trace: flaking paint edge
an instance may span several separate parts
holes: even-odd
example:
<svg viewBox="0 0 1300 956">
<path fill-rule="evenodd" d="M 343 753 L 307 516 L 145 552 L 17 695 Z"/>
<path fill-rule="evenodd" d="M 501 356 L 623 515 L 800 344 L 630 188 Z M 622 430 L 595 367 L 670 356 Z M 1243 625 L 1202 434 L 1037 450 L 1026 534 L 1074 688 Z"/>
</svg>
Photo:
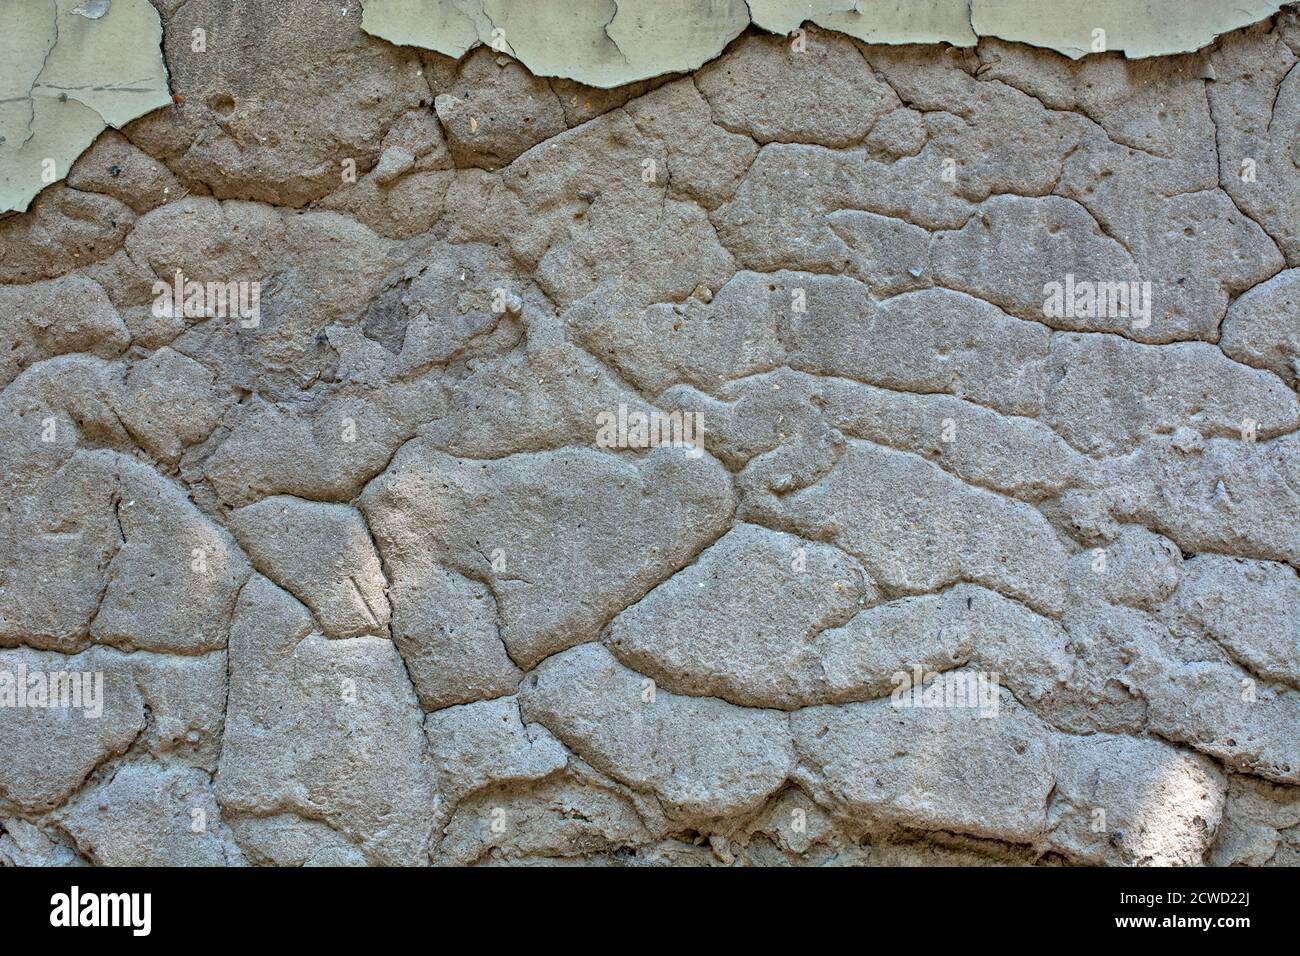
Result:
<svg viewBox="0 0 1300 956">
<path fill-rule="evenodd" d="M 1265 19 L 1286 5 L 1286 0 L 977 0 L 531 0 L 529 0 L 363 0 L 363 29 L 394 44 L 422 47 L 456 58 L 482 44 L 514 56 L 535 75 L 565 78 L 604 89 L 668 73 L 692 71 L 716 56 L 750 23 L 768 32 L 786 34 L 806 23 L 880 44 L 946 43 L 959 47 L 973 47 L 981 37 L 994 37 L 1050 49 L 1076 59 L 1094 52 L 1119 52 L 1132 59 L 1196 51 L 1219 35 Z"/>
<path fill-rule="evenodd" d="M 1209 44 L 1219 35 L 1264 20 L 1287 4 L 1268 0 L 1089 0 L 1085 3 L 1046 0 L 972 0 L 971 24 L 980 37 L 993 37 L 1048 48 L 1076 59 L 1097 51 L 1093 43 L 1100 41 L 1106 51 L 1118 51 L 1134 59 L 1193 52 Z"/>
<path fill-rule="evenodd" d="M 0 213 L 25 211 L 41 189 L 65 178 L 71 165 L 108 125 L 116 128 L 170 102 L 168 76 L 161 49 L 162 26 L 156 9 L 146 0 L 8 0 L 0 6 Z"/>
</svg>

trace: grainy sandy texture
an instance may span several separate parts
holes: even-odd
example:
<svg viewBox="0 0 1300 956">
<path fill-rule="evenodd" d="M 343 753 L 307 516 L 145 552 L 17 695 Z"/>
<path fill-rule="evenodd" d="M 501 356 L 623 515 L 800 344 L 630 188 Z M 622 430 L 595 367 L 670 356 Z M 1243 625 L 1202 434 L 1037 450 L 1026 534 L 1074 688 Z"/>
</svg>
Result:
<svg viewBox="0 0 1300 956">
<path fill-rule="evenodd" d="M 794 39 L 748 28 L 701 69 L 607 90 L 537 76 L 486 46 L 456 60 L 368 36 L 357 4 L 157 0 L 175 103 L 99 137 L 66 178 L 0 225 L 0 863 L 91 864 L 1295 864 L 1300 845 L 1300 24 L 1294 7 L 1185 56 L 1081 58 L 985 37 L 976 46 L 876 45 L 811 26 Z M 35 702 L 54 672 L 100 675 L 99 712 Z"/>
</svg>

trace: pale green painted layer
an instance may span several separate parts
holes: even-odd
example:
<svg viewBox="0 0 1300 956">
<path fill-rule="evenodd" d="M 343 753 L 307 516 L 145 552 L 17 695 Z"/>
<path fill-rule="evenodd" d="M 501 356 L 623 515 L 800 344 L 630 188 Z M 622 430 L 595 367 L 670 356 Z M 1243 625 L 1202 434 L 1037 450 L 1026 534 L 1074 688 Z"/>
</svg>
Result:
<svg viewBox="0 0 1300 956">
<path fill-rule="evenodd" d="M 120 127 L 135 118 L 170 102 L 167 74 L 161 51 L 162 28 L 157 11 L 145 0 L 6 0 L 0 4 L 0 212 L 23 211 L 42 188 L 67 176 L 68 168 L 106 126 Z"/>
<path fill-rule="evenodd" d="M 1220 34 L 1267 18 L 1285 4 L 1268 0 L 748 0 L 592 0 L 363 0 L 365 30 L 394 43 L 422 47 L 457 58 L 481 43 L 514 55 L 536 75 L 564 77 L 598 87 L 610 87 L 662 74 L 693 70 L 716 55 L 751 22 L 770 33 L 788 33 L 807 22 L 869 42 L 889 44 L 945 42 L 960 47 L 974 46 L 980 37 L 997 37 L 1051 49 L 1075 58 L 1097 51 L 1095 30 L 1105 30 L 1104 49 L 1135 58 L 1193 51 L 1211 42 Z"/>
<path fill-rule="evenodd" d="M 1095 31 L 1104 30 L 1104 49 L 1139 58 L 1189 52 L 1211 43 L 1216 36 L 1268 18 L 1285 4 L 1268 0 L 1094 0 L 1066 2 L 1055 0 L 972 0 L 972 23 L 978 35 L 996 37 L 1050 48 L 1076 59 L 1095 51 Z"/>
<path fill-rule="evenodd" d="M 436 51 L 457 59 L 480 42 L 491 42 L 491 25 L 487 28 L 485 41 L 478 21 L 482 14 L 480 0 L 451 0 L 431 4 L 425 0 L 387 0 L 387 2 L 363 4 L 363 27 L 367 32 L 396 44 L 415 46 Z"/>
<path fill-rule="evenodd" d="M 856 0 L 748 0 L 753 24 L 767 31 L 787 34 L 801 26 L 804 22 L 813 21 L 827 14 L 838 12 L 853 12 L 857 5 Z M 966 0 L 960 0 L 964 8 Z"/>
<path fill-rule="evenodd" d="M 808 3 L 797 0 L 749 0 L 754 24 L 770 32 L 789 33 L 806 21 L 821 27 L 851 35 L 866 42 L 895 44 L 945 42 L 957 46 L 973 46 L 978 40 L 971 26 L 967 0 L 812 0 Z"/>
<path fill-rule="evenodd" d="M 660 74 L 692 70 L 712 58 L 749 25 L 750 15 L 743 0 L 574 0 L 373 0 L 363 5 L 363 29 L 393 43 L 427 48 L 456 58 L 480 43 L 514 55 L 537 76 L 565 76 L 594 87 L 611 87 Z"/>
</svg>

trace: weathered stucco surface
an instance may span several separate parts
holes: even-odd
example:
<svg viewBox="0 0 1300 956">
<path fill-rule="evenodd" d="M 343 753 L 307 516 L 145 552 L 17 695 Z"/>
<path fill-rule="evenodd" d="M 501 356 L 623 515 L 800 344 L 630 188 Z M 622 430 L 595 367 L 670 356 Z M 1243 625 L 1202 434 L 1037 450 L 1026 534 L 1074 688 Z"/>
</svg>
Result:
<svg viewBox="0 0 1300 956">
<path fill-rule="evenodd" d="M 1097 0 L 1083 7 L 1072 0 L 728 0 L 500 0 L 356 0 L 364 6 L 363 29 L 393 43 L 416 46 L 458 58 L 481 44 L 516 58 L 536 76 L 565 78 L 600 88 L 611 88 L 677 71 L 692 71 L 715 57 L 750 24 L 773 33 L 796 33 L 807 22 L 875 44 L 945 43 L 966 48 L 986 36 L 1029 43 L 1074 57 L 1114 50 L 1136 58 L 1198 50 L 1223 32 L 1261 21 L 1284 5 L 1272 0 L 1209 0 L 1191 5 L 1182 0 Z M 160 24 L 147 0 L 10 0 L 0 11 L 0 213 L 25 210 L 35 193 L 64 177 L 69 166 L 107 125 L 115 127 L 169 102 L 166 65 L 158 55 Z M 191 52 L 206 52 L 206 29 L 199 27 L 191 33 Z M 243 20 L 244 10 L 231 6 L 222 11 L 223 26 Z M 159 9 L 170 11 L 178 5 L 158 0 Z M 253 1 L 254 19 L 267 8 Z"/>
<path fill-rule="evenodd" d="M 1300 11 L 1243 4 L 1260 23 L 1180 20 L 1165 37 L 1078 58 L 992 35 L 1018 4 L 975 1 L 970 45 L 863 41 L 834 19 L 868 16 L 840 2 L 793 38 L 772 4 L 752 1 L 665 74 L 651 38 L 634 39 L 639 81 L 607 89 L 545 74 L 565 47 L 510 42 L 531 70 L 483 42 L 479 25 L 452 52 L 394 44 L 370 34 L 355 3 L 157 0 L 171 104 L 133 119 L 97 104 L 93 144 L 28 210 L 0 218 L 0 862 L 10 864 L 1293 864 L 1300 860 Z M 26 693 L 55 672 L 99 675 L 98 713 Z M 637 416 L 676 416 L 682 428 L 656 447 L 639 447 Z M 941 699 L 956 684 L 983 690 L 978 707 Z M 922 692 L 900 696 L 898 675 L 923 675 Z"/>
</svg>

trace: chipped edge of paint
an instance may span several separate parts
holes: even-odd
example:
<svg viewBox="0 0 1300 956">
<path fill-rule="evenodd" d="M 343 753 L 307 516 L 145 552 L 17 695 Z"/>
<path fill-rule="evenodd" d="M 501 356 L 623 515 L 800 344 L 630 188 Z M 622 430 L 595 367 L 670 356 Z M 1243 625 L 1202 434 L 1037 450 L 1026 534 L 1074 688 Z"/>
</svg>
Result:
<svg viewBox="0 0 1300 956">
<path fill-rule="evenodd" d="M 161 47 L 163 30 L 158 12 L 148 0 L 8 0 L 0 12 L 0 154 L 0 215 L 26 211 L 41 190 L 65 178 L 73 164 L 106 127 L 120 128 L 128 122 L 171 102 L 168 74 Z"/>
<path fill-rule="evenodd" d="M 457 59 L 481 44 L 515 57 L 536 76 L 561 77 L 604 89 L 669 73 L 692 71 L 715 57 L 750 23 L 770 33 L 787 34 L 808 22 L 873 44 L 945 43 L 971 48 L 984 36 L 1024 43 L 1078 59 L 1094 53 L 1117 52 L 1134 59 L 1193 52 L 1213 42 L 1219 35 L 1267 19 L 1292 0 L 1208 0 L 1192 8 L 1185 0 L 963 0 L 719 0 L 685 0 L 670 7 L 654 0 L 439 0 L 363 0 L 363 30 L 395 44 L 425 48 Z"/>
</svg>

